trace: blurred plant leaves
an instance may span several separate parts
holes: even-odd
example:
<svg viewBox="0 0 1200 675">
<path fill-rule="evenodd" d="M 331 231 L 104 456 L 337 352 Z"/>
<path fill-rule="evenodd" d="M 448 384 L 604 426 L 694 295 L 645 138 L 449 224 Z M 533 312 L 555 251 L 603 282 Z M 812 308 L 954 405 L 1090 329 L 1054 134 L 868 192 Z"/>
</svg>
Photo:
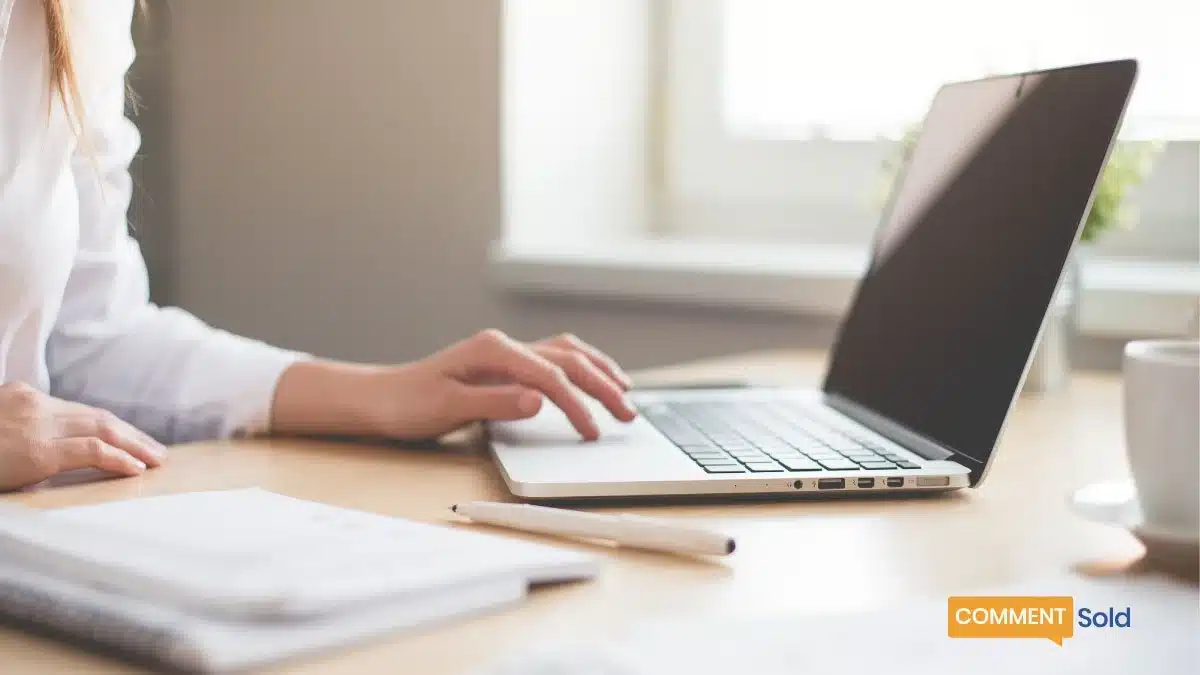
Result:
<svg viewBox="0 0 1200 675">
<path fill-rule="evenodd" d="M 1094 242 L 1105 233 L 1116 228 L 1127 228 L 1135 225 L 1138 217 L 1136 209 L 1126 201 L 1130 191 L 1144 181 L 1153 168 L 1154 163 L 1163 148 L 1162 141 L 1124 141 L 1116 143 L 1103 171 L 1081 235 L 1081 241 L 1087 243 Z M 882 207 L 889 200 L 899 174 L 910 157 L 920 135 L 919 126 L 909 126 L 898 141 L 889 139 L 895 146 L 882 163 L 879 185 L 873 199 L 876 205 Z"/>
</svg>

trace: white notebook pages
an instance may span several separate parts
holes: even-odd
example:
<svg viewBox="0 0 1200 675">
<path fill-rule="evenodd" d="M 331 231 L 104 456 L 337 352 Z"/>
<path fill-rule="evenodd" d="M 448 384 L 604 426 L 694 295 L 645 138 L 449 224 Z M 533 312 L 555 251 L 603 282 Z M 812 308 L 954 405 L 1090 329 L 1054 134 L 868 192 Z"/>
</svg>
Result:
<svg viewBox="0 0 1200 675">
<path fill-rule="evenodd" d="M 42 512 L 14 507 L 0 508 L 0 616 L 75 636 L 183 669 L 210 672 L 235 670 L 408 627 L 497 607 L 520 599 L 530 584 L 588 578 L 597 573 L 599 560 L 586 554 L 461 529 L 430 525 L 291 498 L 258 489 L 177 494 Z"/>
</svg>

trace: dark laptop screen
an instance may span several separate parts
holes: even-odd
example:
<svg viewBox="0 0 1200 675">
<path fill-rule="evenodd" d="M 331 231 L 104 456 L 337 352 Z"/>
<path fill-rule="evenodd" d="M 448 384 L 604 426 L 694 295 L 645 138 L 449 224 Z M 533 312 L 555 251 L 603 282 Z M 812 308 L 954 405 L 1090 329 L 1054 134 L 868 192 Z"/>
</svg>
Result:
<svg viewBox="0 0 1200 675">
<path fill-rule="evenodd" d="M 1123 61 L 948 85 L 939 91 L 877 235 L 873 259 L 842 329 L 824 389 L 969 457 L 975 483 L 998 436 L 1133 85 L 1137 64 Z"/>
</svg>

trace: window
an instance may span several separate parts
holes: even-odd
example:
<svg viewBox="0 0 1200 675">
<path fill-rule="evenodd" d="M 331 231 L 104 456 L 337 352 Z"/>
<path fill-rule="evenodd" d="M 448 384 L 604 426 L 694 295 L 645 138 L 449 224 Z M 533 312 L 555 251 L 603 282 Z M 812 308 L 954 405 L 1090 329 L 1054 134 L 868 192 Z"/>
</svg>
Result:
<svg viewBox="0 0 1200 675">
<path fill-rule="evenodd" d="M 491 255 L 499 283 L 518 292 L 599 295 L 835 316 L 844 311 L 864 266 L 884 196 L 883 162 L 897 149 L 893 138 L 923 115 L 935 88 L 946 81 L 1080 61 L 1137 56 L 1143 67 L 1123 137 L 1168 139 L 1149 179 L 1130 198 L 1141 217 L 1136 228 L 1108 233 L 1084 266 L 1081 317 L 1087 333 L 1122 337 L 1181 333 L 1194 316 L 1200 282 L 1200 91 L 1192 70 L 1200 61 L 1200 43 L 1185 33 L 1200 25 L 1200 4 L 1178 0 L 995 0 L 991 3 L 936 0 L 509 0 L 504 3 L 503 127 L 504 233 Z"/>
<path fill-rule="evenodd" d="M 1135 197 L 1142 222 L 1133 231 L 1116 233 L 1101 244 L 1110 253 L 1156 258 L 1196 259 L 1200 194 L 1200 93 L 1193 70 L 1200 61 L 1200 43 L 1188 34 L 1200 21 L 1200 4 L 1166 0 L 1007 0 L 989 4 L 948 0 L 798 2 L 794 0 L 677 0 L 670 5 L 667 52 L 669 97 L 664 195 L 672 231 L 862 246 L 877 223 L 882 178 L 880 166 L 894 147 L 887 141 L 920 120 L 935 90 L 944 82 L 1069 63 L 1136 56 L 1142 71 L 1121 138 L 1169 140 L 1152 174 Z"/>
<path fill-rule="evenodd" d="M 936 89 L 944 82 L 1050 66 L 1135 56 L 1141 60 L 1141 76 L 1124 135 L 1155 138 L 1195 137 L 1200 129 L 1200 87 L 1188 86 L 1200 61 L 1200 46 L 1191 34 L 1200 19 L 1200 5 L 1172 0 L 1008 0 L 990 6 L 952 0 L 912 0 L 902 3 L 862 0 L 817 3 L 782 0 L 735 0 L 722 2 L 723 115 L 733 135 L 799 139 L 816 134 L 855 139 L 869 139 L 882 132 L 894 133 L 921 117 Z"/>
</svg>

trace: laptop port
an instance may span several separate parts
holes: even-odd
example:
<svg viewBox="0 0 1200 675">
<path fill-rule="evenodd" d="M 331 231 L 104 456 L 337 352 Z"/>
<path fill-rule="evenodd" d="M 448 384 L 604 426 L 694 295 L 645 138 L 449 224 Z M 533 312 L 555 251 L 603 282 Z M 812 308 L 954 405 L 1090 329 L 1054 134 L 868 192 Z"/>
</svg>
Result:
<svg viewBox="0 0 1200 675">
<path fill-rule="evenodd" d="M 859 478 L 856 480 L 858 488 L 870 488 L 874 487 L 875 479 L 873 478 Z"/>
<path fill-rule="evenodd" d="M 818 489 L 824 490 L 833 489 L 844 489 L 846 482 L 844 478 L 824 478 L 818 480 Z"/>
<path fill-rule="evenodd" d="M 797 490 L 798 490 L 802 489 L 803 485 L 803 481 L 801 480 L 796 480 L 793 485 L 793 487 Z"/>
<path fill-rule="evenodd" d="M 904 483 L 904 477 L 890 477 L 886 479 L 887 487 L 892 488 L 898 488 L 903 487 Z"/>
</svg>

